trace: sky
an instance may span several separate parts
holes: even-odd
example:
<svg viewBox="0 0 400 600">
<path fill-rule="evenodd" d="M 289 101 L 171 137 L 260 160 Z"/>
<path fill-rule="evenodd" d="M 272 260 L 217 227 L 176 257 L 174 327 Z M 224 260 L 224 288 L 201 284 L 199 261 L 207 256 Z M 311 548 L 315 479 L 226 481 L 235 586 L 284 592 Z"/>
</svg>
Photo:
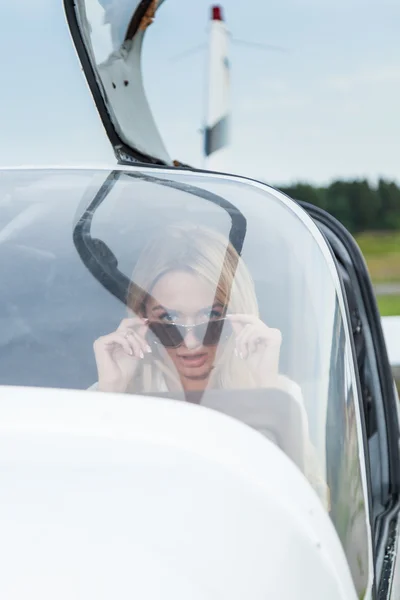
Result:
<svg viewBox="0 0 400 600">
<path fill-rule="evenodd" d="M 374 182 L 380 176 L 400 182 L 400 3 L 396 0 L 254 0 L 250 11 L 248 1 L 226 0 L 222 3 L 227 24 L 233 38 L 283 47 L 285 52 L 259 50 L 230 43 L 231 76 L 232 141 L 226 156 L 226 170 L 281 185 L 302 181 L 324 185 L 336 178 L 366 177 Z M 0 21 L 0 71 L 3 81 L 0 91 L 0 164 L 54 161 L 105 163 L 109 158 L 109 149 L 80 72 L 66 26 L 60 0 L 20 0 L 2 7 L 3 17 Z M 161 133 L 172 157 L 197 166 L 202 164 L 202 129 L 205 109 L 206 48 L 177 61 L 172 57 L 207 42 L 210 2 L 206 0 L 165 0 L 146 35 L 143 60 L 145 90 Z M 9 23 L 17 23 L 15 31 Z M 98 0 L 86 0 L 92 5 Z"/>
<path fill-rule="evenodd" d="M 288 52 L 269 52 L 231 45 L 232 85 L 232 145 L 229 152 L 231 170 L 270 181 L 287 182 L 301 180 L 323 183 L 338 177 L 367 177 L 373 180 L 381 175 L 400 181 L 400 43 L 399 39 L 400 5 L 399 1 L 363 0 L 255 0 L 251 12 L 243 1 L 226 0 L 223 4 L 227 24 L 234 38 L 280 46 Z M 159 11 L 159 20 L 149 30 L 145 48 L 145 66 L 152 66 L 155 72 L 147 75 L 147 90 L 160 128 L 172 154 L 197 163 L 201 160 L 201 128 L 204 114 L 205 52 L 174 63 L 169 59 L 178 53 L 207 41 L 207 22 L 210 2 L 199 0 L 190 2 L 167 0 Z"/>
</svg>

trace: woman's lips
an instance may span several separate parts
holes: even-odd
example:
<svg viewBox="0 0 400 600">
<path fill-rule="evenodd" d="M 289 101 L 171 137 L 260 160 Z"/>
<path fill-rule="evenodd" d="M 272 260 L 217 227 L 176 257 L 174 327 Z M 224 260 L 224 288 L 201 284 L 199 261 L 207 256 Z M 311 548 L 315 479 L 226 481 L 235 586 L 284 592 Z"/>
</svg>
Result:
<svg viewBox="0 0 400 600">
<path fill-rule="evenodd" d="M 206 363 L 207 359 L 207 355 L 208 354 L 204 353 L 203 354 L 189 355 L 184 356 L 179 356 L 179 360 L 183 363 L 182 364 L 188 367 L 200 367 L 204 365 Z"/>
</svg>

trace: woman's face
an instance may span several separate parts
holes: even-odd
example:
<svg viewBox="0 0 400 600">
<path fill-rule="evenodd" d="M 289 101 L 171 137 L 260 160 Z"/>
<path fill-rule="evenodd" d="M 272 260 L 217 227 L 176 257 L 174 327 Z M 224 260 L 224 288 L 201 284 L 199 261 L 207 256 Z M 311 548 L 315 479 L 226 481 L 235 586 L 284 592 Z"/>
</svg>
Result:
<svg viewBox="0 0 400 600">
<path fill-rule="evenodd" d="M 201 278 L 193 273 L 182 271 L 172 271 L 160 278 L 152 290 L 152 298 L 148 300 L 146 307 L 146 316 L 151 321 L 191 325 L 206 322 L 213 318 L 219 318 L 223 316 L 223 306 L 215 301 L 215 289 Z M 201 339 L 197 339 L 193 331 L 189 329 L 182 344 L 176 348 L 165 348 L 176 369 L 185 388 L 202 388 L 209 377 L 214 365 L 217 346 L 204 346 Z"/>
</svg>

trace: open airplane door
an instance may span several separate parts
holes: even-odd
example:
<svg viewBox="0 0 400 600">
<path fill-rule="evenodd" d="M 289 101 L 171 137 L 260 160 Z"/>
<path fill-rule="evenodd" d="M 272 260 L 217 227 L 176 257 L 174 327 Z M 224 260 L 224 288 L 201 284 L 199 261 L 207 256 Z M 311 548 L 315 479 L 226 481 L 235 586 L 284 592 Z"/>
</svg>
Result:
<svg viewBox="0 0 400 600">
<path fill-rule="evenodd" d="M 136 0 L 130 3 L 101 0 L 97 4 L 83 0 L 64 0 L 68 22 L 79 57 L 100 115 L 119 162 L 126 163 L 138 162 L 166 166 L 184 166 L 181 161 L 171 159 L 157 127 L 145 92 L 141 60 L 146 31 L 153 21 L 165 0 Z M 227 170 L 225 154 L 230 140 L 230 89 L 229 34 L 221 6 L 216 5 L 211 8 L 207 77 L 207 95 L 203 128 L 204 144 L 203 148 L 204 166 L 213 170 Z"/>
<path fill-rule="evenodd" d="M 100 116 L 119 162 L 138 162 L 165 165 L 173 165 L 154 120 L 145 92 L 141 67 L 142 48 L 147 28 L 151 24 L 164 0 L 132 0 L 132 2 L 112 2 L 101 0 L 98 4 L 84 0 L 64 0 L 67 18 L 73 39 Z"/>
</svg>

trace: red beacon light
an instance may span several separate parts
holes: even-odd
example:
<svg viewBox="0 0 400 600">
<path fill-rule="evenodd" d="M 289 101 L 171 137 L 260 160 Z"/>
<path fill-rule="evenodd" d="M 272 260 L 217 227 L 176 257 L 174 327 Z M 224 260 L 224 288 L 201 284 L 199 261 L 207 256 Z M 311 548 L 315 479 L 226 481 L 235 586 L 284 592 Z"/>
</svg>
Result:
<svg viewBox="0 0 400 600">
<path fill-rule="evenodd" d="M 222 7 L 218 5 L 212 7 L 212 20 L 217 21 L 223 21 Z"/>
</svg>

